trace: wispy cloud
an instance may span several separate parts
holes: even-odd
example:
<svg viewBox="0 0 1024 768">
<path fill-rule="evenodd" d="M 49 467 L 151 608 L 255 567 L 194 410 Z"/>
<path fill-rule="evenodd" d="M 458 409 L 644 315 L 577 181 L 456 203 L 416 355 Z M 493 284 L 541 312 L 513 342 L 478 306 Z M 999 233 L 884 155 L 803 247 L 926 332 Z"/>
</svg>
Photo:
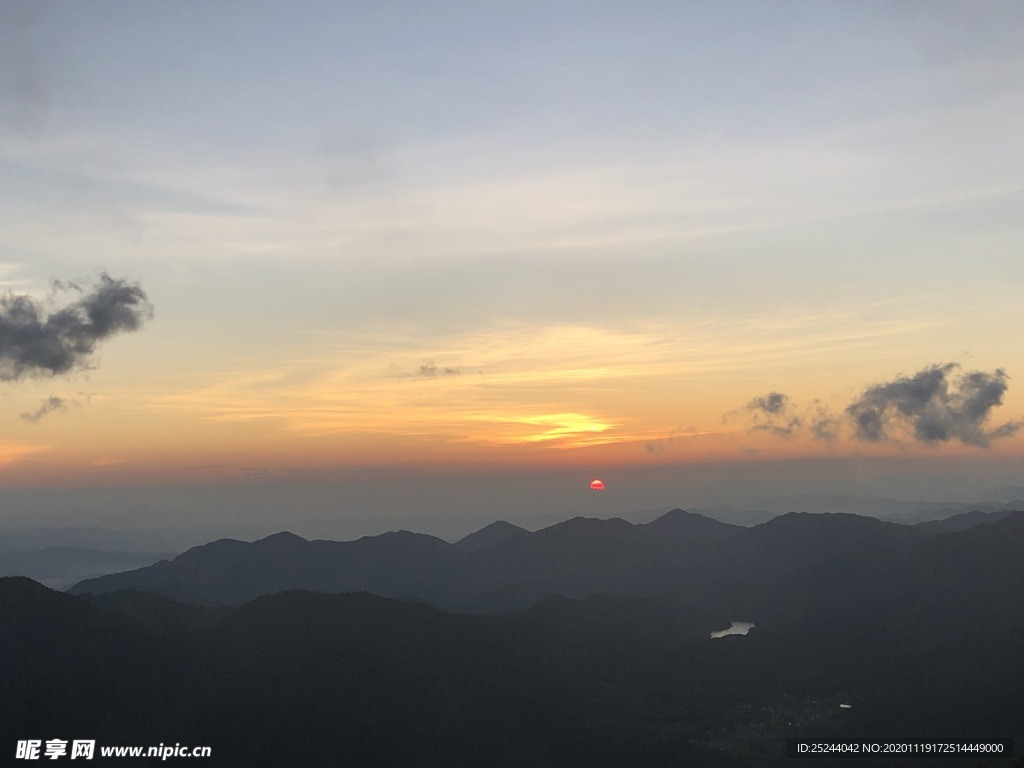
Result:
<svg viewBox="0 0 1024 768">
<path fill-rule="evenodd" d="M 771 392 L 764 396 L 755 397 L 744 409 L 753 416 L 754 422 L 749 429 L 753 431 L 767 431 L 776 436 L 785 437 L 790 436 L 803 427 L 803 420 L 798 416 L 793 414 L 788 395 L 777 392 Z"/>
<path fill-rule="evenodd" d="M 420 364 L 415 376 L 427 379 L 435 379 L 440 376 L 445 377 L 461 375 L 461 370 L 456 367 L 439 367 L 432 360 Z"/>
<path fill-rule="evenodd" d="M 498 414 L 483 414 L 475 416 L 474 420 L 487 423 L 492 430 L 476 439 L 494 444 L 541 443 L 552 441 L 562 441 L 572 446 L 600 444 L 619 441 L 615 436 L 596 437 L 602 433 L 615 429 L 617 425 L 597 417 L 579 413 L 554 413 L 511 417 Z"/>
<path fill-rule="evenodd" d="M 839 439 L 841 426 L 841 420 L 825 405 L 816 399 L 812 405 L 811 413 L 807 420 L 812 436 L 816 439 L 829 444 L 835 443 Z"/>
<path fill-rule="evenodd" d="M 46 445 L 31 444 L 13 441 L 0 441 L 0 466 L 7 466 L 15 464 L 26 458 L 36 454 L 43 453 L 50 450 L 52 446 Z"/>
<path fill-rule="evenodd" d="M 42 418 L 55 411 L 64 409 L 68 405 L 68 401 L 58 396 L 50 396 L 42 403 L 38 409 L 32 412 L 26 412 L 21 414 L 20 418 L 31 423 L 38 423 Z"/>
<path fill-rule="evenodd" d="M 214 370 L 166 382 L 167 390 L 150 393 L 144 401 L 151 411 L 185 414 L 222 424 L 263 424 L 258 428 L 297 437 L 379 435 L 398 441 L 436 440 L 450 444 L 533 445 L 539 450 L 623 443 L 655 454 L 687 434 L 718 435 L 738 430 L 697 425 L 689 432 L 664 429 L 659 408 L 677 398 L 680 386 L 699 386 L 744 371 L 802 361 L 810 356 L 848 354 L 851 349 L 883 347 L 899 336 L 928 326 L 927 320 L 901 324 L 873 306 L 870 311 L 837 310 L 834 318 L 815 315 L 752 316 L 745 321 L 704 319 L 690 324 L 647 323 L 619 329 L 579 324 L 505 324 L 444 336 L 427 336 L 408 329 L 362 331 L 359 337 L 345 337 L 336 343 L 252 371 Z M 795 423 L 772 421 L 770 430 L 795 430 Z M 778 411 L 779 403 L 769 397 L 762 405 Z M 416 379 L 437 385 L 409 386 Z"/>
<path fill-rule="evenodd" d="M 788 396 L 784 394 L 776 392 L 771 392 L 764 396 L 755 397 L 746 407 L 749 412 L 756 413 L 760 412 L 769 416 L 778 416 L 783 415 L 788 408 Z"/>
</svg>

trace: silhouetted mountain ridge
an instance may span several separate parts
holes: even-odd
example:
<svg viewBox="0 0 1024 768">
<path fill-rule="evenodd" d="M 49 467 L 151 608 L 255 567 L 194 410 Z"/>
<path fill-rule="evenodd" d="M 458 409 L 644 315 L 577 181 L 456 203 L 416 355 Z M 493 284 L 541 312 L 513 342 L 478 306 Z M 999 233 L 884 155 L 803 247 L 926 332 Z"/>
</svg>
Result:
<svg viewBox="0 0 1024 768">
<path fill-rule="evenodd" d="M 1011 515 L 1018 510 L 1010 509 L 1004 509 L 990 512 L 974 510 L 958 514 L 939 520 L 918 523 L 913 526 L 914 530 L 921 535 L 926 536 L 936 535 L 940 533 L 962 531 L 979 526 L 997 522 Z M 1024 502 L 1019 507 L 1024 510 Z"/>
<path fill-rule="evenodd" d="M 86 549 L 60 545 L 32 551 L 10 552 L 0 552 L 0 576 L 17 575 L 26 576 L 56 588 L 62 588 L 87 578 L 147 566 L 173 553 Z"/>
<path fill-rule="evenodd" d="M 1018 651 L 1022 592 L 1005 596 L 1013 601 L 985 607 L 988 618 L 1005 614 L 1005 628 L 945 604 L 919 604 L 912 594 L 891 609 L 822 621 L 819 615 L 766 621 L 747 637 L 709 638 L 729 615 L 670 600 L 597 595 L 578 601 L 552 596 L 522 613 L 499 616 L 452 615 L 437 608 L 370 595 L 286 591 L 224 609 L 186 606 L 150 594 L 117 592 L 85 599 L 54 592 L 24 579 L 0 579 L 0 690 L 11 703 L 0 723 L 0 740 L 7 742 L 59 730 L 95 738 L 100 744 L 180 742 L 213 746 L 215 766 L 334 766 L 343 752 L 346 766 L 505 766 L 610 768 L 624 765 L 734 767 L 789 765 L 780 747 L 785 736 L 817 740 L 1022 738 L 1024 663 Z M 891 760 L 889 766 L 922 764 Z"/>
<path fill-rule="evenodd" d="M 477 551 L 488 547 L 508 537 L 528 532 L 527 530 L 502 520 L 498 520 L 477 531 L 468 535 L 456 542 L 458 546 L 471 551 Z"/>
<path fill-rule="evenodd" d="M 215 766 L 335 766 L 341 753 L 351 766 L 619 766 L 635 759 L 652 766 L 676 766 L 679 760 L 710 766 L 739 766 L 735 760 L 693 741 L 700 731 L 661 730 L 659 713 L 631 711 L 626 690 L 618 691 L 589 665 L 617 670 L 621 659 L 647 644 L 636 632 L 624 645 L 580 635 L 580 656 L 566 658 L 556 637 L 536 628 L 536 618 L 459 616 L 435 608 L 360 593 L 332 595 L 292 591 L 264 596 L 236 608 L 206 609 L 176 605 L 166 600 L 117 593 L 87 600 L 47 590 L 26 580 L 0 579 L 0 605 L 5 615 L 0 634 L 0 689 L 19 703 L 0 723 L 0 736 L 5 742 L 55 728 L 96 739 L 100 744 L 180 742 L 213 746 Z M 696 622 L 675 632 L 675 646 L 705 643 L 707 627 Z M 616 603 L 609 604 L 608 629 L 622 625 L 616 618 Z M 656 740 L 646 736 L 651 729 L 662 731 Z"/>
<path fill-rule="evenodd" d="M 660 596 L 756 620 L 818 613 L 831 616 L 841 604 L 865 613 L 881 600 L 891 584 L 908 594 L 933 595 L 927 570 L 1014 568 L 1012 539 L 1019 515 L 1011 514 L 996 522 L 973 516 L 981 525 L 944 534 L 922 535 L 920 526 L 905 526 L 859 515 L 790 513 L 749 528 L 727 524 L 696 514 L 674 509 L 653 522 L 638 526 L 621 519 L 574 518 L 535 532 L 515 531 L 500 525 L 497 540 L 487 546 L 467 547 L 405 530 L 347 542 L 309 541 L 285 532 L 251 543 L 222 539 L 150 567 L 82 582 L 72 590 L 76 595 L 133 588 L 206 605 L 239 604 L 259 596 L 294 589 L 334 592 L 366 591 L 378 595 L 424 601 L 445 608 L 478 613 L 515 612 L 555 594 L 577 599 L 600 593 L 640 597 Z M 945 555 L 946 563 L 929 564 L 949 536 L 964 537 L 964 551 L 978 554 Z M 973 583 L 974 576 L 963 574 L 962 584 Z"/>
</svg>

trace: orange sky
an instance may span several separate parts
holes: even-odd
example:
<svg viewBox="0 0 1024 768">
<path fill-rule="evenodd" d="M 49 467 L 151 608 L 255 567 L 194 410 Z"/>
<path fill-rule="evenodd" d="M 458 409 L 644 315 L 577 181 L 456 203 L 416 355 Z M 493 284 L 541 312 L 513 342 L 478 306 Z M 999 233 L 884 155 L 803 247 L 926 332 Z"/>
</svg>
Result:
<svg viewBox="0 0 1024 768">
<path fill-rule="evenodd" d="M 93 281 L 101 269 L 143 287 L 156 311 L 140 330 L 108 338 L 69 370 L 31 370 L 0 380 L 0 487 L 184 483 L 364 466 L 490 472 L 558 467 L 621 468 L 853 457 L 1019 457 L 1024 451 L 1024 347 L 1024 258 L 1024 121 L 1020 14 L 1009 10 L 985 18 L 953 9 L 831 4 L 738 17 L 714 4 L 630 14 L 600 5 L 585 26 L 568 6 L 545 4 L 543 26 L 530 9 L 451 8 L 430 18 L 381 11 L 263 5 L 241 19 L 216 3 L 186 11 L 173 2 L 109 19 L 73 4 L 10 19 L 11 45 L 0 48 L 0 120 L 0 287 L 53 313 L 80 294 L 52 280 Z M 869 389 L 944 363 L 958 363 L 947 399 L 924 407 L 921 420 L 964 405 L 957 375 L 1006 371 L 1009 386 L 980 422 L 927 441 L 894 415 L 884 441 L 865 440 L 844 410 Z M 787 396 L 785 408 L 770 417 L 748 406 L 773 391 Z M 823 419 L 833 419 L 831 441 L 813 434 Z M 0 333 L 0 365 L 17 345 Z M 10 86 L 15 82 L 39 84 L 39 94 Z M 1007 436 L 978 443 L 1002 424 Z"/>
<path fill-rule="evenodd" d="M 904 430 L 880 445 L 857 440 L 841 412 L 866 386 L 917 371 L 893 362 L 912 340 L 935 348 L 946 333 L 925 320 L 898 324 L 876 308 L 873 319 L 845 314 L 751 319 L 748 324 L 704 322 L 693 328 L 653 324 L 618 331 L 583 325 L 523 326 L 459 334 L 410 349 L 401 336 L 368 335 L 344 344 L 330 338 L 257 367 L 225 357 L 218 368 L 179 368 L 176 360 L 137 364 L 131 349 L 147 343 L 145 333 L 111 342 L 97 371 L 74 377 L 73 403 L 35 423 L 16 419 L 2 447 L 3 477 L 8 484 L 44 483 L 55 474 L 85 478 L 236 477 L 247 468 L 272 471 L 371 465 L 504 467 L 645 465 L 684 462 L 863 455 L 952 455 L 990 451 L 1021 453 L 1019 437 L 993 442 L 994 448 L 978 448 L 953 441 L 944 445 L 918 445 Z M 838 420 L 837 440 L 817 440 L 805 429 L 783 437 L 756 429 L 759 417 L 747 408 L 752 399 L 772 391 L 784 392 L 792 400 L 788 415 L 808 423 L 825 410 Z M 8 396 L 11 412 L 26 411 L 55 388 L 53 380 L 21 382 Z M 991 414 L 993 426 L 1024 409 L 1012 388 L 1005 404 Z"/>
</svg>

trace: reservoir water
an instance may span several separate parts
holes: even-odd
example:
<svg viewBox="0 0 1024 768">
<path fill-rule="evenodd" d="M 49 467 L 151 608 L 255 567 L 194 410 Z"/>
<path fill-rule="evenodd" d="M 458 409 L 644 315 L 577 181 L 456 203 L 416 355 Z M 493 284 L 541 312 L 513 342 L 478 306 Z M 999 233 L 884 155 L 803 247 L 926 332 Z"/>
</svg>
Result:
<svg viewBox="0 0 1024 768">
<path fill-rule="evenodd" d="M 727 629 L 711 632 L 711 638 L 718 638 L 730 635 L 746 635 L 751 628 L 755 626 L 754 622 L 738 621 L 732 621 L 731 626 Z"/>
</svg>

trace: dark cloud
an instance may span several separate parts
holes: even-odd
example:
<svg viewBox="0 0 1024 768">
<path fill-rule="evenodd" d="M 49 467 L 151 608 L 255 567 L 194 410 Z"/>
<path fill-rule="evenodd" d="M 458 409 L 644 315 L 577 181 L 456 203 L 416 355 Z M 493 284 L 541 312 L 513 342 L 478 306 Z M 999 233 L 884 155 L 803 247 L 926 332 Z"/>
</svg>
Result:
<svg viewBox="0 0 1024 768">
<path fill-rule="evenodd" d="M 140 285 L 102 273 L 96 283 L 87 287 L 79 283 L 54 283 L 55 289 L 72 289 L 80 293 L 80 298 L 51 313 L 29 296 L 10 293 L 0 298 L 0 380 L 13 381 L 29 376 L 56 376 L 89 367 L 93 355 L 100 343 L 119 334 L 137 331 L 152 316 L 153 308 Z"/>
<path fill-rule="evenodd" d="M 767 431 L 776 436 L 787 437 L 801 429 L 803 425 L 802 419 L 791 412 L 791 405 L 789 397 L 785 394 L 773 391 L 764 396 L 756 397 L 747 404 L 746 410 L 754 414 L 755 423 L 750 427 L 751 431 Z"/>
<path fill-rule="evenodd" d="M 73 291 L 79 293 L 83 293 L 88 286 L 83 280 L 62 280 L 54 278 L 50 282 L 51 287 L 50 298 L 53 299 L 58 295 L 63 292 Z"/>
<path fill-rule="evenodd" d="M 440 368 L 431 360 L 420 365 L 416 375 L 422 378 L 435 379 L 439 376 L 456 376 L 461 375 L 461 371 L 457 368 L 452 368 L 448 367 Z"/>
<path fill-rule="evenodd" d="M 784 414 L 788 407 L 789 399 L 787 395 L 773 391 L 762 397 L 755 397 L 746 407 L 748 411 L 757 412 L 761 412 L 770 416 L 780 416 Z"/>
<path fill-rule="evenodd" d="M 1013 435 L 1023 426 L 1023 422 L 1009 422 L 993 429 L 986 429 L 985 425 L 993 409 L 1001 405 L 1003 396 L 1008 388 L 1008 377 L 1002 368 L 991 372 L 973 371 L 957 377 L 953 374 L 960 366 L 956 362 L 930 366 L 910 376 L 901 376 L 891 381 L 868 387 L 861 396 L 846 408 L 846 413 L 853 422 L 856 438 L 869 442 L 879 442 L 889 439 L 894 429 L 906 428 L 917 441 L 930 444 L 955 440 L 978 446 L 987 446 L 991 440 Z"/>
<path fill-rule="evenodd" d="M 1004 424 L 988 431 L 986 435 L 989 440 L 1002 438 L 1011 436 L 1024 427 L 1024 420 L 1016 420 Z"/>
<path fill-rule="evenodd" d="M 1000 406 L 1010 379 L 1002 368 L 991 372 L 975 371 L 957 375 L 960 366 L 957 362 L 928 366 L 914 374 L 870 386 L 839 415 L 833 414 L 817 400 L 800 415 L 788 396 L 777 391 L 752 399 L 745 409 L 752 421 L 751 431 L 764 431 L 780 437 L 788 437 L 806 428 L 814 438 L 831 443 L 839 439 L 844 423 L 849 423 L 856 438 L 868 442 L 881 442 L 892 438 L 895 433 L 908 433 L 917 442 L 932 444 L 954 440 L 985 448 L 992 440 L 1012 436 L 1024 427 L 1024 421 L 1011 421 L 990 429 L 986 426 L 994 408 Z"/>
<path fill-rule="evenodd" d="M 35 411 L 31 412 L 22 413 L 20 417 L 24 420 L 34 423 L 38 422 L 45 416 L 57 410 L 64 409 L 69 402 L 59 396 L 51 396 L 43 401 L 42 405 Z"/>
</svg>

